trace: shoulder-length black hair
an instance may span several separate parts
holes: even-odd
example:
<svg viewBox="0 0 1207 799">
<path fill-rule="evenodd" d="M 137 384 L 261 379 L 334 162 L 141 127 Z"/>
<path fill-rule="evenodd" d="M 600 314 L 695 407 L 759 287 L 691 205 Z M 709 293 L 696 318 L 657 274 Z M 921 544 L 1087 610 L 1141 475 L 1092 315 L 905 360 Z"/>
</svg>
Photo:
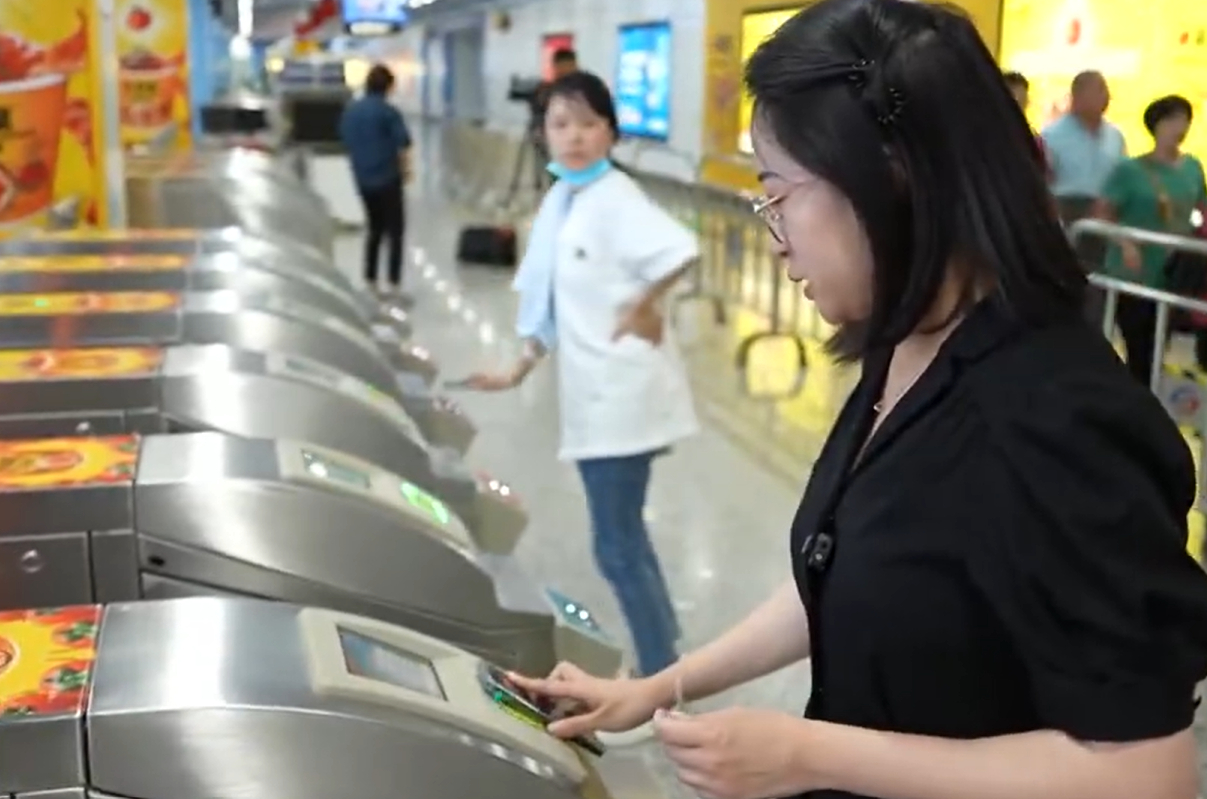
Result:
<svg viewBox="0 0 1207 799">
<path fill-rule="evenodd" d="M 960 270 L 966 292 L 957 314 L 969 308 L 983 289 L 1017 318 L 1034 325 L 1079 312 L 1086 279 L 1059 222 L 1041 170 L 1037 144 L 997 65 L 971 22 L 960 11 L 940 5 L 900 0 L 820 0 L 792 18 L 758 48 L 747 65 L 745 80 L 756 106 L 755 120 L 797 163 L 847 195 L 869 238 L 874 259 L 873 306 L 868 320 L 842 328 L 831 343 L 834 353 L 848 361 L 903 340 L 925 323 L 953 266 Z"/>
</svg>

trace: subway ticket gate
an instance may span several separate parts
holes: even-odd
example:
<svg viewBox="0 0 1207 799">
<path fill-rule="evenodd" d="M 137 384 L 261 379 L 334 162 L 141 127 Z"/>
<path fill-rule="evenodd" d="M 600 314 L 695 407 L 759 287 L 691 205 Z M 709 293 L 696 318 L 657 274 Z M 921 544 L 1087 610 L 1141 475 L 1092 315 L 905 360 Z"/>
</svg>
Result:
<svg viewBox="0 0 1207 799">
<path fill-rule="evenodd" d="M 140 255 L 173 254 L 189 258 L 227 253 L 235 254 L 245 263 L 288 263 L 323 275 L 361 306 L 366 318 L 373 320 L 373 331 L 385 349 L 394 344 L 401 330 L 410 330 L 409 317 L 404 309 L 392 303 L 384 303 L 360 290 L 332 262 L 329 256 L 316 249 L 290 241 L 249 235 L 236 226 L 212 229 L 178 228 L 143 229 L 81 229 L 50 231 L 32 230 L 22 237 L 0 240 L 0 256 L 109 255 Z"/>
<path fill-rule="evenodd" d="M 444 397 L 437 404 L 425 381 L 395 372 L 373 340 L 361 330 L 340 319 L 280 296 L 245 297 L 233 291 L 179 293 L 163 291 L 139 292 L 63 292 L 43 294 L 0 294 L 0 347 L 21 348 L 192 343 L 203 344 L 218 343 L 303 357 L 327 363 L 364 381 L 409 407 L 432 406 L 432 413 L 443 413 L 456 406 Z M 470 426 L 468 418 L 461 414 L 461 425 Z M 465 434 L 472 438 L 472 428 Z"/>
<path fill-rule="evenodd" d="M 119 348 L 0 350 L 0 439 L 133 433 L 216 431 L 234 435 L 306 440 L 360 457 L 392 473 L 403 475 L 449 504 L 471 531 L 480 549 L 497 553 L 511 553 L 528 522 L 527 513 L 507 484 L 471 473 L 455 447 L 429 448 L 411 415 L 393 399 L 357 379 L 301 357 L 234 349 L 222 345 L 186 346 L 166 348 Z M 450 412 L 431 415 L 424 426 L 440 440 L 465 443 L 463 416 Z"/>
<path fill-rule="evenodd" d="M 427 351 L 407 340 L 411 332 L 410 319 L 373 320 L 358 297 L 329 279 L 328 274 L 301 266 L 285 257 L 267 258 L 251 261 L 235 253 L 225 252 L 189 257 L 175 254 L 0 256 L 0 293 L 167 291 L 182 292 L 234 290 L 242 296 L 256 298 L 280 297 L 288 302 L 308 306 L 323 314 L 329 314 L 371 335 L 389 362 L 401 371 L 421 375 L 428 384 L 434 380 L 438 370 Z"/>
<path fill-rule="evenodd" d="M 607 799 L 592 753 L 547 734 L 535 714 L 520 710 L 519 692 L 493 690 L 492 665 L 457 647 L 406 628 L 323 609 L 248 599 L 195 598 L 170 601 L 77 606 L 0 614 L 0 794 L 17 798 L 231 799 L 242 797 L 397 799 L 401 796 L 437 799 Z"/>
<path fill-rule="evenodd" d="M 307 443 L 195 433 L 173 436 L 70 438 L 0 442 L 0 568 L 5 577 L 0 609 L 189 596 L 240 595 L 318 605 L 400 624 L 455 643 L 509 668 L 544 674 L 560 660 L 570 660 L 598 674 L 616 674 L 620 656 L 588 610 L 557 592 L 537 587 L 512 557 L 482 553 L 446 505 L 411 482 L 348 455 Z"/>
<path fill-rule="evenodd" d="M 293 299 L 346 320 L 351 324 L 367 327 L 370 322 L 361 303 L 342 286 L 332 281 L 327 273 L 308 268 L 286 258 L 267 258 L 251 261 L 231 251 L 206 255 L 186 256 L 176 254 L 88 255 L 0 256 L 0 290 L 6 293 L 35 293 L 65 291 L 207 291 L 231 289 L 247 293 L 286 293 Z M 399 334 L 409 336 L 411 331 L 408 321 Z"/>
</svg>

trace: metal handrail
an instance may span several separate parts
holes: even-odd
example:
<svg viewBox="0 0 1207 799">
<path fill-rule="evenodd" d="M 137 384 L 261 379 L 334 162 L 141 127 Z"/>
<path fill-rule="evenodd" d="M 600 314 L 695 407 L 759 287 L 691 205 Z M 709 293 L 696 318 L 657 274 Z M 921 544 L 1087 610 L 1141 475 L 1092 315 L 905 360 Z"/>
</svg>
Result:
<svg viewBox="0 0 1207 799">
<path fill-rule="evenodd" d="M 1119 295 L 1126 295 L 1156 303 L 1156 313 L 1150 386 L 1155 393 L 1159 390 L 1172 308 L 1197 313 L 1207 314 L 1207 302 L 1100 274 L 1094 274 L 1089 277 L 1091 283 L 1105 290 L 1106 296 L 1102 322 L 1103 333 L 1109 338 L 1113 333 Z M 1179 252 L 1207 256 L 1207 241 L 1191 237 L 1123 225 L 1099 219 L 1089 218 L 1073 222 L 1068 227 L 1069 240 L 1075 244 L 1087 235 L 1118 243 L 1126 241 L 1163 247 L 1172 253 Z"/>
<path fill-rule="evenodd" d="M 1086 218 L 1071 223 L 1068 227 L 1069 237 L 1075 243 L 1084 236 L 1089 235 L 1113 241 L 1126 240 L 1141 244 L 1160 246 L 1171 250 L 1203 255 L 1207 256 L 1207 240 L 1181 235 L 1129 226 L 1094 218 Z"/>
</svg>

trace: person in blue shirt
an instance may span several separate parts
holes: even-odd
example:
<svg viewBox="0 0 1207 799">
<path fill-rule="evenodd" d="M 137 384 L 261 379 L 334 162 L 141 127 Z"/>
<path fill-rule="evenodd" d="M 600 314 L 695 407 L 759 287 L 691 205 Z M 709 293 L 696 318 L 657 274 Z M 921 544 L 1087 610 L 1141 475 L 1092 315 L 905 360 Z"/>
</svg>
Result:
<svg viewBox="0 0 1207 799">
<path fill-rule="evenodd" d="M 1045 127 L 1041 134 L 1048 162 L 1050 187 L 1062 219 L 1067 224 L 1090 215 L 1103 188 L 1116 166 L 1128 156 L 1123 132 L 1104 117 L 1110 101 L 1109 87 L 1103 75 L 1095 71 L 1085 71 L 1074 77 L 1071 85 L 1069 111 Z M 1101 267 L 1106 243 L 1087 237 L 1076 244 L 1079 258 L 1091 271 Z"/>
<path fill-rule="evenodd" d="M 386 66 L 379 64 L 372 67 L 367 76 L 363 96 L 349 103 L 340 120 L 340 135 L 348 155 L 357 189 L 363 201 L 367 223 L 364 257 L 364 279 L 371 290 L 377 291 L 381 243 L 386 240 L 388 251 L 388 281 L 391 293 L 401 295 L 404 238 L 406 223 L 404 185 L 409 176 L 412 139 L 401 113 L 387 100 L 395 82 L 394 75 Z"/>
</svg>

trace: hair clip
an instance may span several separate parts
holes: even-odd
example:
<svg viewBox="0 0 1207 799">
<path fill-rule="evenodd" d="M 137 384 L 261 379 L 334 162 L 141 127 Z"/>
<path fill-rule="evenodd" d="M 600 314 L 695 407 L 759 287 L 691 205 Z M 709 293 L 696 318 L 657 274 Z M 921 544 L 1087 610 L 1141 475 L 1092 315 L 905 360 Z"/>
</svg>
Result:
<svg viewBox="0 0 1207 799">
<path fill-rule="evenodd" d="M 862 89 L 866 86 L 868 73 L 873 65 L 873 62 L 867 59 L 861 59 L 848 67 L 847 77 L 848 81 L 857 89 Z"/>
<path fill-rule="evenodd" d="M 895 88 L 889 88 L 886 92 L 888 101 L 887 107 L 878 114 L 876 118 L 877 123 L 882 127 L 886 128 L 890 127 L 899 119 L 905 105 L 905 98 L 903 93 L 899 90 Z"/>
</svg>

